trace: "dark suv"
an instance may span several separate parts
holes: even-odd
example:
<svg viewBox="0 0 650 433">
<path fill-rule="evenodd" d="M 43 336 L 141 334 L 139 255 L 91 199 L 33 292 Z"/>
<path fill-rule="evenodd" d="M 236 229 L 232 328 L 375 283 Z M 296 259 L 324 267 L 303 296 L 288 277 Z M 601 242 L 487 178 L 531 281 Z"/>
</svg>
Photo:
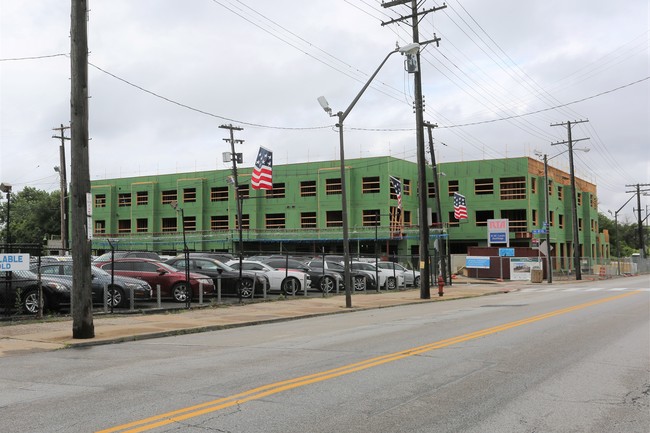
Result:
<svg viewBox="0 0 650 433">
<path fill-rule="evenodd" d="M 0 305 L 3 309 L 12 310 L 19 308 L 24 311 L 30 314 L 37 314 L 39 309 L 38 280 L 38 276 L 30 271 L 20 270 L 22 271 L 11 271 L 11 278 L 8 271 L 0 271 Z M 71 287 L 63 282 L 54 281 L 47 278 L 41 278 L 44 309 L 57 309 L 61 306 L 70 302 Z"/>
</svg>

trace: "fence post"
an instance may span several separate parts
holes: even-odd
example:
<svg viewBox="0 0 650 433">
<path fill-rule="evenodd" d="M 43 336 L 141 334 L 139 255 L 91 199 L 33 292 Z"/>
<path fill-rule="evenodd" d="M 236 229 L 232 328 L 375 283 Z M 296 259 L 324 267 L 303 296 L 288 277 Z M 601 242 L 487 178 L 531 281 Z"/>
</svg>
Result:
<svg viewBox="0 0 650 433">
<path fill-rule="evenodd" d="M 132 287 L 129 288 L 130 304 L 130 311 L 133 311 L 134 309 L 134 301 L 135 303 L 134 294 L 134 288 Z"/>
<path fill-rule="evenodd" d="M 202 305 L 203 303 L 203 283 L 201 282 L 199 282 L 199 305 Z"/>
<path fill-rule="evenodd" d="M 157 304 L 157 308 L 162 308 L 161 301 L 161 289 L 160 284 L 157 284 L 156 287 Z"/>
<path fill-rule="evenodd" d="M 103 309 L 104 313 L 108 313 L 108 298 L 107 300 L 108 293 L 108 283 L 104 283 L 103 286 Z"/>
</svg>

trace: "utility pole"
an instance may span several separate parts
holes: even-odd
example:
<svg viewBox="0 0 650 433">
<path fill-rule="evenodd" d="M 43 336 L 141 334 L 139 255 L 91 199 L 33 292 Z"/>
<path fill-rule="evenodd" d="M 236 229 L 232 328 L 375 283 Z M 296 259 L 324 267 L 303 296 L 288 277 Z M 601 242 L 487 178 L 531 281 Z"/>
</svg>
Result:
<svg viewBox="0 0 650 433">
<path fill-rule="evenodd" d="M 232 162 L 233 170 L 233 183 L 235 190 L 235 196 L 237 211 L 238 243 L 239 271 L 237 289 L 237 293 L 241 302 L 241 289 L 243 260 L 243 239 L 242 216 L 242 199 L 239 188 L 237 169 L 237 162 L 243 162 L 242 154 L 237 154 L 235 151 L 235 144 L 240 144 L 244 142 L 244 140 L 234 140 L 234 131 L 242 131 L 243 128 L 230 125 L 222 125 L 218 128 L 228 129 L 230 133 L 230 139 L 222 139 L 231 144 L 231 151 L 230 158 Z"/>
<path fill-rule="evenodd" d="M 68 250 L 68 238 L 67 233 L 68 229 L 67 206 L 67 183 L 66 168 L 65 147 L 64 145 L 66 140 L 70 140 L 70 138 L 65 136 L 65 131 L 71 128 L 62 124 L 61 124 L 59 128 L 53 128 L 52 131 L 58 131 L 59 135 L 53 135 L 52 138 L 61 139 L 60 150 L 60 164 L 57 170 L 56 166 L 54 171 L 58 171 L 60 178 L 60 190 L 61 236 L 61 248 L 60 255 L 66 255 Z"/>
<path fill-rule="evenodd" d="M 578 121 L 552 124 L 549 126 L 567 126 L 568 137 L 567 141 L 551 143 L 551 145 L 568 144 L 570 168 L 570 173 L 572 193 L 572 208 L 573 242 L 574 264 L 576 275 L 576 280 L 582 280 L 580 259 L 581 255 L 579 237 L 579 233 L 577 209 L 577 192 L 575 178 L 573 154 L 573 143 L 579 141 L 586 140 L 589 138 L 584 138 L 573 140 L 571 127 L 575 124 L 588 122 L 588 120 L 582 120 Z"/>
<path fill-rule="evenodd" d="M 643 220 L 645 220 L 641 218 L 641 200 L 640 202 L 641 193 L 650 191 L 649 189 L 641 189 L 641 187 L 649 187 L 650 184 L 638 184 L 634 185 L 626 185 L 626 187 L 633 187 L 637 188 L 633 191 L 625 191 L 628 193 L 632 192 L 636 194 L 637 198 L 637 206 L 638 230 L 638 241 L 640 256 L 642 258 L 646 258 L 645 249 L 645 244 L 643 226 Z"/>
<path fill-rule="evenodd" d="M 422 92 L 420 50 L 416 54 L 416 69 L 414 73 L 414 88 L 416 123 L 416 140 L 418 175 L 419 229 L 419 238 L 420 274 L 421 278 L 420 289 L 420 299 L 430 299 L 430 293 L 429 250 L 429 235 L 426 178 L 426 165 L 424 141 L 423 120 L 424 102 Z M 410 14 L 381 23 L 382 26 L 389 24 L 411 20 L 413 43 L 424 45 L 431 42 L 438 44 L 440 39 L 434 36 L 433 40 L 420 43 L 419 36 L 419 19 L 429 13 L 446 8 L 446 5 L 418 12 L 418 0 L 395 0 L 382 3 L 382 7 L 387 8 L 403 5 L 410 3 Z"/>
<path fill-rule="evenodd" d="M 88 140 L 88 54 L 87 31 L 87 0 L 72 0 L 71 7 L 71 156 L 72 173 L 71 194 L 72 199 L 71 216 L 72 257 L 74 262 L 73 273 L 72 311 L 73 321 L 73 338 L 80 339 L 95 338 L 92 310 L 90 254 L 91 256 L 91 241 L 89 237 L 92 221 L 88 214 L 90 190 Z"/>
<path fill-rule="evenodd" d="M 440 194 L 439 179 L 433 143 L 432 129 L 438 126 L 436 124 L 432 124 L 428 122 L 424 122 L 424 126 L 427 128 L 429 140 L 429 149 L 431 154 L 432 168 L 434 180 L 434 192 L 435 196 L 437 220 L 436 222 L 440 224 L 440 228 L 444 230 L 444 226 L 440 198 Z M 446 246 L 441 236 L 439 237 L 440 263 L 440 273 L 444 281 L 447 282 L 446 261 Z"/>
</svg>

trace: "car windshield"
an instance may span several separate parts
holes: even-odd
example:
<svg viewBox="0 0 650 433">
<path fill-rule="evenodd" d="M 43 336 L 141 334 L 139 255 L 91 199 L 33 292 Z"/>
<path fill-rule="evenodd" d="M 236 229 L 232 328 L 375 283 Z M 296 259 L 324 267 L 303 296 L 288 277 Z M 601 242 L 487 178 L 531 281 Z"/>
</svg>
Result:
<svg viewBox="0 0 650 433">
<path fill-rule="evenodd" d="M 103 277 L 110 276 L 110 274 L 104 270 L 95 266 L 91 266 L 91 271 L 93 276 L 101 276 Z"/>
<path fill-rule="evenodd" d="M 344 266 L 334 262 L 327 262 L 327 265 L 329 269 L 337 271 L 342 270 L 344 270 Z"/>
<path fill-rule="evenodd" d="M 32 279 L 36 280 L 38 277 L 36 274 L 30 271 L 26 270 L 15 270 L 17 271 L 12 271 L 12 275 L 20 278 L 27 279 Z M 6 276 L 6 271 L 5 273 L 5 278 Z"/>
<path fill-rule="evenodd" d="M 364 270 L 375 271 L 375 269 L 374 265 L 367 263 L 355 263 L 350 266 L 354 269 Z"/>
</svg>

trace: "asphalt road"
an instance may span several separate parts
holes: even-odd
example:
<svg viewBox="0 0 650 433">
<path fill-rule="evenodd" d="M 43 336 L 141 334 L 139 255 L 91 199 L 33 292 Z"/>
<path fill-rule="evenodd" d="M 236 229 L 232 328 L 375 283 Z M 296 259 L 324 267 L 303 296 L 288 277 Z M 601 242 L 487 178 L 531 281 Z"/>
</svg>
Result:
<svg viewBox="0 0 650 433">
<path fill-rule="evenodd" d="M 650 425 L 650 279 L 646 276 L 574 285 L 542 285 L 502 295 L 397 307 L 121 344 L 0 358 L 0 431 L 41 432 L 173 432 L 484 432 L 604 432 L 647 433 Z"/>
</svg>

